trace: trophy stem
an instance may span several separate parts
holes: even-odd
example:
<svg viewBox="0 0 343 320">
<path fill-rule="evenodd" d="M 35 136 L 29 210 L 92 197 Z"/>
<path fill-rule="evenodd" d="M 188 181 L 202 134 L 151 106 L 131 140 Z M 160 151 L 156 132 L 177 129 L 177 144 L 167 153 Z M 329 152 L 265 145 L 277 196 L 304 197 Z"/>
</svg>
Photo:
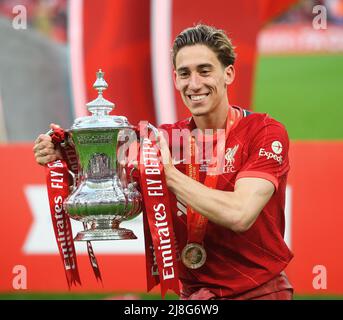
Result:
<svg viewBox="0 0 343 320">
<path fill-rule="evenodd" d="M 121 240 L 138 239 L 135 235 L 132 230 L 127 229 L 123 228 L 118 228 L 120 223 L 117 219 L 110 220 L 112 219 L 98 219 L 91 222 L 91 228 L 83 231 L 79 232 L 74 239 L 76 241 L 89 241 L 112 240 Z"/>
</svg>

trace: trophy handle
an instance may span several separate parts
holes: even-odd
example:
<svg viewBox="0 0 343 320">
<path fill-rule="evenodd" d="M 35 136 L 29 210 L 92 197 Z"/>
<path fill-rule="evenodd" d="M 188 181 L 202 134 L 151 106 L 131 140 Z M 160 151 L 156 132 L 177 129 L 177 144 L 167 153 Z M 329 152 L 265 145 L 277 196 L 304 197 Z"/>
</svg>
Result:
<svg viewBox="0 0 343 320">
<path fill-rule="evenodd" d="M 155 126 L 150 123 L 148 123 L 147 126 L 150 130 L 151 129 L 154 134 L 156 139 L 157 139 L 159 135 L 159 131 L 158 130 Z"/>
<path fill-rule="evenodd" d="M 77 181 L 76 174 L 72 171 L 68 169 L 68 171 L 70 175 L 72 178 L 73 183 L 71 187 L 72 187 L 72 191 L 70 192 L 73 192 L 77 187 Z"/>
<path fill-rule="evenodd" d="M 129 175 L 130 179 L 130 183 L 135 183 L 133 176 L 133 172 L 136 170 L 138 170 L 138 167 L 137 169 L 134 165 L 130 171 Z"/>
<path fill-rule="evenodd" d="M 132 186 L 136 186 L 137 184 L 138 183 L 134 180 L 134 176 L 133 175 L 136 170 L 138 171 L 138 160 L 136 164 L 134 164 L 129 173 L 130 181 L 130 182 Z M 157 141 L 159 135 L 159 131 L 158 130 L 155 126 L 148 122 L 147 124 L 147 128 L 151 130 L 153 133 Z M 138 137 L 139 140 L 140 138 L 140 132 L 138 126 L 134 126 L 133 128 L 136 133 Z"/>
<path fill-rule="evenodd" d="M 138 162 L 135 164 L 134 164 L 129 173 L 130 185 L 136 187 L 137 185 L 137 183 L 134 178 L 134 172 L 137 171 L 138 171 Z M 159 135 L 159 131 L 158 130 L 155 126 L 148 122 L 147 127 L 149 129 L 152 131 L 157 141 Z M 133 128 L 136 133 L 138 137 L 139 140 L 140 138 L 140 134 L 138 126 L 133 126 Z"/>
</svg>

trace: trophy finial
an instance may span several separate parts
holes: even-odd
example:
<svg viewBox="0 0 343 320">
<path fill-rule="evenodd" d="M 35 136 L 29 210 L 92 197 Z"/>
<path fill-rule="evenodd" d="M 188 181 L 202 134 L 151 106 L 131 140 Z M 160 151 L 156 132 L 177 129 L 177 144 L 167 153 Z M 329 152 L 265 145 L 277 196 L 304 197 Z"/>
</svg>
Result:
<svg viewBox="0 0 343 320">
<path fill-rule="evenodd" d="M 93 88 L 98 91 L 98 97 L 94 100 L 86 104 L 86 107 L 87 105 L 89 111 L 94 115 L 108 115 L 110 111 L 114 108 L 115 105 L 111 102 L 103 98 L 103 91 L 107 89 L 108 85 L 104 79 L 104 73 L 100 68 L 96 74 L 97 78 L 93 85 Z"/>
<path fill-rule="evenodd" d="M 102 90 L 103 92 L 106 88 L 107 90 L 108 85 L 104 79 L 104 73 L 100 68 L 96 74 L 97 78 L 93 85 L 93 88 L 97 90 L 99 94 L 102 94 Z"/>
</svg>

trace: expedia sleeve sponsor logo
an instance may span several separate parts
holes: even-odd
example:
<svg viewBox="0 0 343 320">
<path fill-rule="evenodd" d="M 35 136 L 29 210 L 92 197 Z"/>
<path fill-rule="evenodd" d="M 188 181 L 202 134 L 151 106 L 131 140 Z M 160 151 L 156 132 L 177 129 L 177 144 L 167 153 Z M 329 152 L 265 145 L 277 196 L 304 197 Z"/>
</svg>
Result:
<svg viewBox="0 0 343 320">
<path fill-rule="evenodd" d="M 266 149 L 264 148 L 260 148 L 259 153 L 259 157 L 265 157 L 268 159 L 273 159 L 279 163 L 281 165 L 283 160 L 283 156 L 279 154 L 281 153 L 283 148 L 281 143 L 278 141 L 274 141 L 271 145 L 271 150 L 272 148 L 273 152 L 266 151 Z"/>
</svg>

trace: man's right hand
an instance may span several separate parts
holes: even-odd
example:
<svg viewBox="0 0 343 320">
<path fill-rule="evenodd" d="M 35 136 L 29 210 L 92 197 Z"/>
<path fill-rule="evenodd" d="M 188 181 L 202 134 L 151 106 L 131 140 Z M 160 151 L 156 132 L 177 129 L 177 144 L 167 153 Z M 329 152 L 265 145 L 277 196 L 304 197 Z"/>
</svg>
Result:
<svg viewBox="0 0 343 320">
<path fill-rule="evenodd" d="M 58 147 L 57 149 L 52 141 L 52 137 L 46 134 L 42 134 L 40 135 L 39 135 L 35 142 L 33 149 L 34 154 L 36 162 L 41 165 L 45 165 L 50 162 L 53 161 L 60 159 L 63 159 L 61 152 Z M 59 126 L 55 124 L 51 124 L 50 127 L 52 129 L 59 128 Z"/>
</svg>

